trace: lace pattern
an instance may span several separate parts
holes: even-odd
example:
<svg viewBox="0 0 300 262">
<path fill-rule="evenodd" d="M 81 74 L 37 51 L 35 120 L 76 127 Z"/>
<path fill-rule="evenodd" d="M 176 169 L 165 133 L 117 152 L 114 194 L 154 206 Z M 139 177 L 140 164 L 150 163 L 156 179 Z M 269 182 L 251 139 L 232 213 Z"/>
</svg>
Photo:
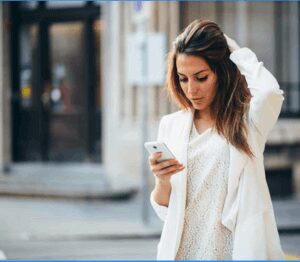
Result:
<svg viewBox="0 0 300 262">
<path fill-rule="evenodd" d="M 194 125 L 190 135 L 188 150 L 187 194 L 184 226 L 180 245 L 175 260 L 227 260 L 232 259 L 232 236 L 230 231 L 221 224 L 221 217 L 225 199 L 227 192 L 227 184 L 229 164 L 229 147 L 226 140 L 224 139 L 211 129 L 208 129 L 199 135 Z"/>
</svg>

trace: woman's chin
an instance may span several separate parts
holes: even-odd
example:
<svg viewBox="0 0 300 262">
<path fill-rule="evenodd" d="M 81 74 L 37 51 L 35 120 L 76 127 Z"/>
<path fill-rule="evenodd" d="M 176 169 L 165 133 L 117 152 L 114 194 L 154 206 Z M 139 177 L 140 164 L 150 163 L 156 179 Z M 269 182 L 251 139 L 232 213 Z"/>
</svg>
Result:
<svg viewBox="0 0 300 262">
<path fill-rule="evenodd" d="M 193 108 L 196 110 L 202 110 L 206 109 L 206 105 L 202 105 L 198 103 L 193 103 Z"/>
</svg>

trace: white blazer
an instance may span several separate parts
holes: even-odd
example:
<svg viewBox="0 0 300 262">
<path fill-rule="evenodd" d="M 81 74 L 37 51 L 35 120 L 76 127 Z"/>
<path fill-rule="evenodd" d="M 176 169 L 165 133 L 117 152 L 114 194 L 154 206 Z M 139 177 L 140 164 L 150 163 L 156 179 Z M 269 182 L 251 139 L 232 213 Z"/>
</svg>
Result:
<svg viewBox="0 0 300 262">
<path fill-rule="evenodd" d="M 230 58 L 237 66 L 246 79 L 252 96 L 248 113 L 245 117 L 248 130 L 248 142 L 255 158 L 251 159 L 244 153 L 238 150 L 230 144 L 230 162 L 228 178 L 227 193 L 222 213 L 221 223 L 232 232 L 234 241 L 232 260 L 283 260 L 284 258 L 276 225 L 273 208 L 266 180 L 263 159 L 263 154 L 266 141 L 269 132 L 276 122 L 278 118 L 284 98 L 277 81 L 269 71 L 264 67 L 262 62 L 258 62 L 256 55 L 248 48 L 241 48 L 231 53 Z M 168 207 L 157 204 L 154 200 L 152 191 L 150 198 L 151 203 L 155 211 L 164 224 L 157 252 L 157 260 L 174 260 L 179 246 L 183 229 L 185 211 L 187 175 L 186 168 L 183 171 L 172 176 L 171 181 L 172 188 Z M 163 117 L 159 125 L 158 140 L 166 143 L 180 162 L 187 166 L 187 150 L 193 118 L 193 110 L 179 111 Z"/>
</svg>

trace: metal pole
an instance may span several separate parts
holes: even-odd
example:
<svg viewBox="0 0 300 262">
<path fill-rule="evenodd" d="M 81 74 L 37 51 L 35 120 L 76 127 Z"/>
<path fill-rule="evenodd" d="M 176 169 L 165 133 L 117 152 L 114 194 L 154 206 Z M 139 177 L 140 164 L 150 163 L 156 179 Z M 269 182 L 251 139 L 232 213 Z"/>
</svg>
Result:
<svg viewBox="0 0 300 262">
<path fill-rule="evenodd" d="M 149 180 L 148 155 L 144 147 L 144 143 L 148 138 L 148 104 L 148 79 L 147 56 L 147 40 L 146 27 L 146 23 L 144 22 L 142 27 L 143 35 L 141 44 L 142 62 L 142 73 L 143 77 L 142 86 L 142 117 L 141 121 L 142 127 L 142 133 L 141 137 L 142 139 L 141 143 L 142 149 L 141 147 L 142 153 L 142 219 L 143 223 L 148 224 L 149 222 L 149 210 L 148 206 L 149 198 Z"/>
<path fill-rule="evenodd" d="M 141 61 L 141 79 L 139 84 L 141 88 L 141 146 L 142 166 L 141 170 L 142 174 L 141 184 L 142 196 L 141 194 L 142 216 L 142 220 L 144 224 L 149 224 L 149 177 L 148 158 L 148 154 L 144 147 L 144 142 L 146 142 L 148 138 L 148 90 L 149 86 L 148 77 L 148 70 L 147 66 L 148 62 L 147 55 L 148 50 L 147 31 L 147 27 L 150 13 L 148 9 L 149 5 L 141 1 L 137 1 L 136 4 L 137 15 L 134 20 L 137 27 L 137 34 L 136 43 L 139 50 L 135 50 L 139 53 Z"/>
</svg>

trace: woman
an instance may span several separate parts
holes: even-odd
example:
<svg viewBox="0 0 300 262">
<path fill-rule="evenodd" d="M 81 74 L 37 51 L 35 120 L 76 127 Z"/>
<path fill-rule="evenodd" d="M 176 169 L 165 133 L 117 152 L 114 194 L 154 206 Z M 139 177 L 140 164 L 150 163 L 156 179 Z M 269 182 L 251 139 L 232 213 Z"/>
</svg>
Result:
<svg viewBox="0 0 300 262">
<path fill-rule="evenodd" d="M 216 23 L 206 20 L 195 20 L 177 38 L 168 57 L 168 89 L 172 97 L 182 110 L 163 117 L 159 125 L 158 140 L 166 143 L 177 159 L 158 162 L 160 153 L 149 156 L 149 163 L 155 178 L 155 186 L 150 198 L 152 206 L 159 217 L 164 221 L 164 225 L 159 245 L 157 258 L 161 260 L 174 260 L 251 259 L 255 260 L 268 259 L 284 259 L 280 243 L 269 192 L 266 182 L 263 161 L 263 152 L 268 134 L 277 120 L 284 98 L 276 80 L 249 48 L 240 48 L 235 41 L 225 35 Z"/>
</svg>

